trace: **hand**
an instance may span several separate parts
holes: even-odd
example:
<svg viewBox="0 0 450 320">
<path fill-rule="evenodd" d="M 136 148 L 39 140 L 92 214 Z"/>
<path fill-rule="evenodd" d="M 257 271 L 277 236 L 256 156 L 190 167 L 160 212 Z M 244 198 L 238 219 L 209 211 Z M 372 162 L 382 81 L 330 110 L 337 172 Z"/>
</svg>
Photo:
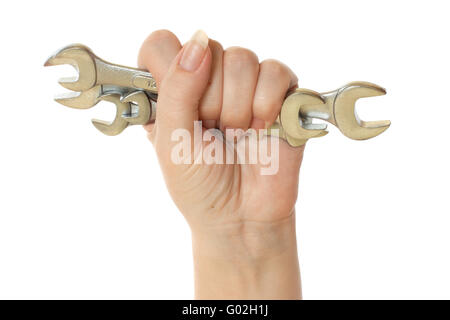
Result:
<svg viewBox="0 0 450 320">
<path fill-rule="evenodd" d="M 194 136 L 194 121 L 202 120 L 204 133 L 208 128 L 233 129 L 265 129 L 275 121 L 287 92 L 297 85 L 297 78 L 287 66 L 275 60 L 266 60 L 260 63 L 254 52 L 234 46 L 224 51 L 217 41 L 209 40 L 203 32 L 197 32 L 183 47 L 175 35 L 168 31 L 162 30 L 153 33 L 146 39 L 139 53 L 139 65 L 152 73 L 157 83 L 159 93 L 158 98 L 156 123 L 145 125 L 150 140 L 154 145 L 168 189 L 174 201 L 187 220 L 192 230 L 197 298 L 251 298 L 300 298 L 301 294 L 295 232 L 295 204 L 297 197 L 299 171 L 304 149 L 291 147 L 282 139 L 279 143 L 279 164 L 277 174 L 261 175 L 262 164 L 176 164 L 173 160 L 173 149 L 179 142 L 171 140 L 174 130 L 182 128 Z M 225 151 L 233 141 L 216 139 Z M 249 138 L 240 138 L 236 144 L 246 143 L 248 149 Z M 202 155 L 193 153 L 188 155 L 193 159 Z M 213 142 L 200 142 L 204 148 Z M 269 137 L 267 143 L 279 138 Z M 196 142 L 192 139 L 193 150 Z"/>
</svg>

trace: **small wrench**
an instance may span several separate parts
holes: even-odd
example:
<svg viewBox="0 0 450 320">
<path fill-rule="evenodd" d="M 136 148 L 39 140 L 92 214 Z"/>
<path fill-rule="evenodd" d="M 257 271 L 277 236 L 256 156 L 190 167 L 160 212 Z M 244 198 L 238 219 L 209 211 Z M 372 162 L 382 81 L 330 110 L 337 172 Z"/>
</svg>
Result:
<svg viewBox="0 0 450 320">
<path fill-rule="evenodd" d="M 128 125 L 145 124 L 154 121 L 156 116 L 156 96 L 144 91 L 138 90 L 134 90 L 129 88 L 110 85 L 97 85 L 83 92 L 74 92 L 62 94 L 55 97 L 55 101 L 66 106 L 77 109 L 87 109 L 92 107 L 101 101 L 108 101 L 116 105 L 116 114 L 114 120 L 110 123 L 102 120 L 92 119 L 92 122 L 96 128 L 106 135 L 116 135 L 122 132 Z"/>
</svg>

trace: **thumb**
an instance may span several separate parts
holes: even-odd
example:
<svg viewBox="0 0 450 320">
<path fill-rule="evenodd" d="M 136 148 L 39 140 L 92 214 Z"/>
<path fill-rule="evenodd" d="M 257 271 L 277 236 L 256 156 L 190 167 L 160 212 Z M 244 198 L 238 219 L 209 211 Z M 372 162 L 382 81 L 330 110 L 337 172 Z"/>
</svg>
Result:
<svg viewBox="0 0 450 320">
<path fill-rule="evenodd" d="M 204 32 L 199 30 L 192 37 L 184 46 L 180 51 L 171 64 L 168 71 L 160 84 L 158 95 L 156 121 L 156 127 L 154 131 L 153 142 L 158 145 L 167 150 L 176 142 L 171 141 L 171 137 L 174 130 L 179 129 L 183 129 L 187 130 L 192 138 L 194 130 L 194 121 L 198 120 L 198 106 L 207 85 L 209 79 L 211 62 L 211 54 L 208 44 L 208 37 Z"/>
</svg>

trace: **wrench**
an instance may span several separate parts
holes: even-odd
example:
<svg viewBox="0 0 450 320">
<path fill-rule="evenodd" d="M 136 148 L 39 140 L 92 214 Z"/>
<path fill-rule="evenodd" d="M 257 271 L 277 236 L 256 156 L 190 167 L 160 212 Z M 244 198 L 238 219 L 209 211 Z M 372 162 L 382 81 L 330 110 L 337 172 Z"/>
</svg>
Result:
<svg viewBox="0 0 450 320">
<path fill-rule="evenodd" d="M 87 47 L 81 44 L 73 44 L 59 50 L 46 61 L 44 66 L 52 66 L 64 64 L 69 64 L 79 71 L 78 77 L 60 78 L 59 83 L 64 87 L 73 91 L 83 91 L 88 90 L 97 85 L 113 85 L 138 89 L 142 89 L 157 94 L 156 82 L 148 71 L 123 66 L 107 62 L 98 57 Z"/>
<path fill-rule="evenodd" d="M 44 65 L 49 66 L 64 64 L 69 64 L 75 67 L 79 72 L 78 78 L 63 78 L 58 81 L 63 87 L 77 92 L 67 93 L 54 99 L 64 105 L 74 108 L 84 109 L 92 107 L 101 100 L 109 101 L 117 105 L 117 111 L 116 116 L 113 122 L 109 123 L 99 120 L 93 120 L 93 124 L 102 132 L 108 135 L 115 135 L 121 133 L 129 124 L 145 124 L 155 120 L 157 94 L 156 83 L 151 74 L 146 71 L 108 63 L 98 57 L 86 46 L 79 44 L 75 44 L 63 48 L 49 58 Z M 359 119 L 355 111 L 355 103 L 358 98 L 382 95 L 386 93 L 384 89 L 374 84 L 366 82 L 353 82 L 333 91 L 321 93 L 306 89 L 297 89 L 286 97 L 279 115 L 273 125 L 266 130 L 267 135 L 277 136 L 285 140 L 292 146 L 297 147 L 305 144 L 308 139 L 320 137 L 327 135 L 326 124 L 313 124 L 311 120 L 315 118 L 324 120 L 338 127 L 343 134 L 351 139 L 362 140 L 374 137 L 385 131 L 390 125 L 390 121 L 386 120 L 366 122 Z"/>
<path fill-rule="evenodd" d="M 295 92 L 288 96 L 283 104 L 280 114 L 279 125 L 285 130 L 286 139 L 291 146 L 302 145 L 308 139 L 325 135 L 323 131 L 327 128 L 325 124 L 312 124 L 310 120 L 314 118 L 324 120 L 336 126 L 346 137 L 356 140 L 364 140 L 372 138 L 387 130 L 390 125 L 390 121 L 386 120 L 374 121 L 367 122 L 359 119 L 355 109 L 355 103 L 359 98 L 384 95 L 387 92 L 381 87 L 368 82 L 352 82 L 334 91 L 320 93 L 306 89 L 296 89 Z M 295 121 L 295 115 L 299 115 L 300 121 Z M 302 118 L 305 122 L 302 126 Z"/>
<path fill-rule="evenodd" d="M 326 121 L 336 126 L 346 137 L 356 140 L 364 140 L 372 138 L 380 134 L 389 128 L 391 123 L 389 120 L 371 121 L 368 122 L 360 120 L 355 110 L 355 104 L 358 99 L 366 97 L 378 96 L 386 94 L 386 90 L 380 86 L 367 82 L 352 82 L 336 90 L 320 94 L 310 90 L 300 89 L 296 92 L 301 95 L 297 100 L 302 105 L 299 109 L 301 117 L 321 119 Z M 305 97 L 305 93 L 313 95 L 318 98 L 316 103 L 309 103 Z"/>
<path fill-rule="evenodd" d="M 55 101 L 66 106 L 77 109 L 87 109 L 92 107 L 101 101 L 107 101 L 116 104 L 116 114 L 114 120 L 110 122 L 96 119 L 92 119 L 93 125 L 104 134 L 109 135 L 116 135 L 122 132 L 128 125 L 145 124 L 154 121 L 156 116 L 156 98 L 147 92 L 138 90 L 133 90 L 129 88 L 110 85 L 97 85 L 83 92 L 74 92 L 62 94 L 55 97 Z"/>
</svg>

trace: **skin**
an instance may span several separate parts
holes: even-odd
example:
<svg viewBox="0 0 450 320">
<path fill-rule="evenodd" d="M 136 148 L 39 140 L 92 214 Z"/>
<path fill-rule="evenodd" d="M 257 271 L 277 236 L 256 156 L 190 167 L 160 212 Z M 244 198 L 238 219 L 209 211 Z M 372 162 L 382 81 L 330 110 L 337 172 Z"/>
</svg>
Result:
<svg viewBox="0 0 450 320">
<path fill-rule="evenodd" d="M 155 123 L 144 126 L 157 154 L 167 187 L 173 200 L 186 219 L 192 231 L 195 278 L 195 298 L 200 299 L 301 299 L 301 290 L 295 226 L 295 205 L 297 197 L 299 172 L 304 148 L 291 148 L 284 140 L 280 140 L 279 172 L 274 175 L 260 175 L 260 165 L 238 164 L 174 164 L 171 160 L 171 152 L 176 142 L 170 140 L 173 129 L 184 128 L 193 133 L 193 120 L 202 120 L 205 128 L 239 128 L 243 129 L 268 127 L 276 118 L 288 90 L 297 86 L 297 78 L 287 66 L 276 60 L 258 61 L 257 55 L 247 49 L 234 47 L 224 50 L 219 42 L 210 39 L 206 48 L 199 51 L 198 66 L 192 70 L 186 70 L 181 62 L 188 46 L 199 45 L 192 39 L 183 47 L 175 35 L 168 30 L 159 30 L 151 34 L 143 43 L 138 58 L 139 66 L 150 71 L 156 79 L 159 92 L 157 118 Z"/>
</svg>

